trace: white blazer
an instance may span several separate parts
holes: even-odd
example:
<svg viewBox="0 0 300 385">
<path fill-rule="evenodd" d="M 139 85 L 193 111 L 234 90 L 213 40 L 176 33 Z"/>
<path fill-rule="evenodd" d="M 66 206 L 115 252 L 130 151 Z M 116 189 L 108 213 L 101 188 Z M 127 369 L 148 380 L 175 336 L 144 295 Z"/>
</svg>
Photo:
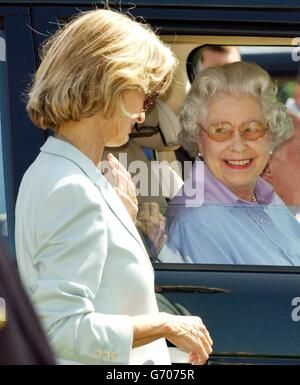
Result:
<svg viewBox="0 0 300 385">
<path fill-rule="evenodd" d="M 18 195 L 16 207 L 16 230 L 15 235 L 18 266 L 24 283 L 46 330 L 51 344 L 59 360 L 66 363 L 105 364 L 140 364 L 145 363 L 166 364 L 170 363 L 166 342 L 162 339 L 132 350 L 133 327 L 129 316 L 158 312 L 154 289 L 154 271 L 143 244 L 135 226 L 117 194 L 91 160 L 69 143 L 50 136 L 43 146 L 39 155 L 24 175 Z"/>
</svg>

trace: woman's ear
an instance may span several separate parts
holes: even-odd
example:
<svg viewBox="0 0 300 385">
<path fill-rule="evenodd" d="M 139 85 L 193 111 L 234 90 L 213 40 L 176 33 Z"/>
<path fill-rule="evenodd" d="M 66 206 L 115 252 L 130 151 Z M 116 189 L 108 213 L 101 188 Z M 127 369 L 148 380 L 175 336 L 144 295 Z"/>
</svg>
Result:
<svg viewBox="0 0 300 385">
<path fill-rule="evenodd" d="M 272 171 L 272 167 L 270 163 L 268 162 L 263 171 L 261 174 L 261 178 L 262 177 L 266 180 L 270 182 L 271 180 L 272 182 L 272 175 L 273 177 Z"/>
<path fill-rule="evenodd" d="M 198 147 L 198 151 L 200 155 L 201 154 L 202 156 L 203 152 L 203 148 L 201 140 L 200 135 L 199 135 L 197 143 Z"/>
</svg>

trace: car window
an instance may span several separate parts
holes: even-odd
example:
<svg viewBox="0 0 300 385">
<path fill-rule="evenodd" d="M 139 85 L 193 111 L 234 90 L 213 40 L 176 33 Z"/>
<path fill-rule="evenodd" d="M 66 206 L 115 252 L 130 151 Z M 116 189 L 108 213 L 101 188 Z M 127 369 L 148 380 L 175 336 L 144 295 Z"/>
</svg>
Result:
<svg viewBox="0 0 300 385">
<path fill-rule="evenodd" d="M 177 197 L 170 200 L 165 220 L 153 214 L 153 220 L 147 215 L 149 245 L 156 254 L 158 262 L 209 264 L 220 265 L 226 264 L 243 265 L 284 266 L 300 266 L 300 225 L 299 221 L 300 199 L 296 200 L 294 196 L 300 196 L 300 185 L 298 176 L 300 164 L 300 64 L 295 59 L 293 46 L 230 46 L 203 46 L 193 49 L 187 59 L 187 70 L 190 82 L 205 68 L 202 58 L 203 50 L 207 48 L 212 51 L 205 59 L 208 63 L 206 69 L 215 59 L 221 65 L 225 55 L 233 62 L 241 60 L 251 63 L 256 63 L 268 72 L 278 89 L 277 99 L 286 107 L 295 131 L 294 135 L 275 150 L 271 151 L 266 168 L 259 177 L 260 201 L 255 194 L 250 205 L 233 203 L 229 192 L 224 190 L 224 186 L 218 187 L 218 194 L 222 194 L 223 198 L 215 202 L 216 187 L 215 183 L 216 175 L 212 175 L 206 164 L 199 155 L 193 165 L 196 169 L 197 181 L 189 177 L 193 157 L 186 157 L 181 152 L 181 159 L 188 164 L 187 177 L 185 182 L 186 192 L 180 190 Z M 209 203 L 204 198 L 204 188 L 207 194 L 210 188 L 212 189 Z M 272 193 L 272 198 L 267 202 L 266 196 Z M 269 176 L 269 167 L 272 171 Z"/>
<path fill-rule="evenodd" d="M 238 60 L 237 53 L 238 51 L 241 60 L 248 62 L 253 62 L 258 64 L 268 72 L 274 81 L 278 88 L 278 98 L 281 102 L 286 103 L 287 99 L 293 97 L 295 91 L 296 77 L 299 65 L 299 59 L 297 56 L 297 47 L 287 46 L 238 46 L 230 45 L 226 46 L 210 45 L 203 45 L 192 50 L 189 55 L 187 61 L 187 71 L 190 82 L 194 80 L 195 76 L 200 72 L 202 68 L 211 64 L 217 65 L 222 63 Z"/>
</svg>

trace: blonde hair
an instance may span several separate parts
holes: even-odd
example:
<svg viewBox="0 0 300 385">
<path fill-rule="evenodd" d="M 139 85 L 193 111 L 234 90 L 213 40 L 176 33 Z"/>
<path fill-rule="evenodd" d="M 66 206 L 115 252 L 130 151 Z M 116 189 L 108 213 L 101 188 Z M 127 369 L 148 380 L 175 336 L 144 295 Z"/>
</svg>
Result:
<svg viewBox="0 0 300 385">
<path fill-rule="evenodd" d="M 204 70 L 197 76 L 193 83 L 190 91 L 180 112 L 180 120 L 182 129 L 179 135 L 179 141 L 192 157 L 196 157 L 198 150 L 197 143 L 199 139 L 199 124 L 204 124 L 207 116 L 210 104 L 218 97 L 222 98 L 228 95 L 240 96 L 243 95 L 251 95 L 257 98 L 261 104 L 264 114 L 272 139 L 272 149 L 274 149 L 293 135 L 294 131 L 293 123 L 287 113 L 286 107 L 276 99 L 277 92 L 277 88 L 266 71 L 254 63 L 236 62 L 217 67 L 211 67 Z"/>
<path fill-rule="evenodd" d="M 146 95 L 154 91 L 158 94 L 164 93 L 172 82 L 177 62 L 170 49 L 161 42 L 149 26 L 138 23 L 128 16 L 109 10 L 93 10 L 78 15 L 70 22 L 56 32 L 44 45 L 42 51 L 42 62 L 36 73 L 28 93 L 27 110 L 30 118 L 35 125 L 44 129 L 49 128 L 54 130 L 64 122 L 70 120 L 77 121 L 84 117 L 89 117 L 100 111 L 106 119 L 123 110 L 123 91 L 134 89 L 140 90 Z"/>
</svg>

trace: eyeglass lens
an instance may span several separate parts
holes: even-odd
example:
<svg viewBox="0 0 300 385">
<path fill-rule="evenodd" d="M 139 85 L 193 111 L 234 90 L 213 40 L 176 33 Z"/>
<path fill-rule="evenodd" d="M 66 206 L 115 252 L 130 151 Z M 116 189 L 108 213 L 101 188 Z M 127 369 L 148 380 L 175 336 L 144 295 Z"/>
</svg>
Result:
<svg viewBox="0 0 300 385">
<path fill-rule="evenodd" d="M 264 123 L 256 121 L 252 121 L 250 122 L 245 122 L 238 128 L 241 136 L 245 140 L 256 140 L 264 136 L 267 130 L 267 127 Z M 224 141 L 229 139 L 233 137 L 235 130 L 233 126 L 229 123 L 225 122 L 220 122 L 213 125 L 209 126 L 207 130 L 208 136 L 212 139 L 216 141 Z"/>
</svg>

